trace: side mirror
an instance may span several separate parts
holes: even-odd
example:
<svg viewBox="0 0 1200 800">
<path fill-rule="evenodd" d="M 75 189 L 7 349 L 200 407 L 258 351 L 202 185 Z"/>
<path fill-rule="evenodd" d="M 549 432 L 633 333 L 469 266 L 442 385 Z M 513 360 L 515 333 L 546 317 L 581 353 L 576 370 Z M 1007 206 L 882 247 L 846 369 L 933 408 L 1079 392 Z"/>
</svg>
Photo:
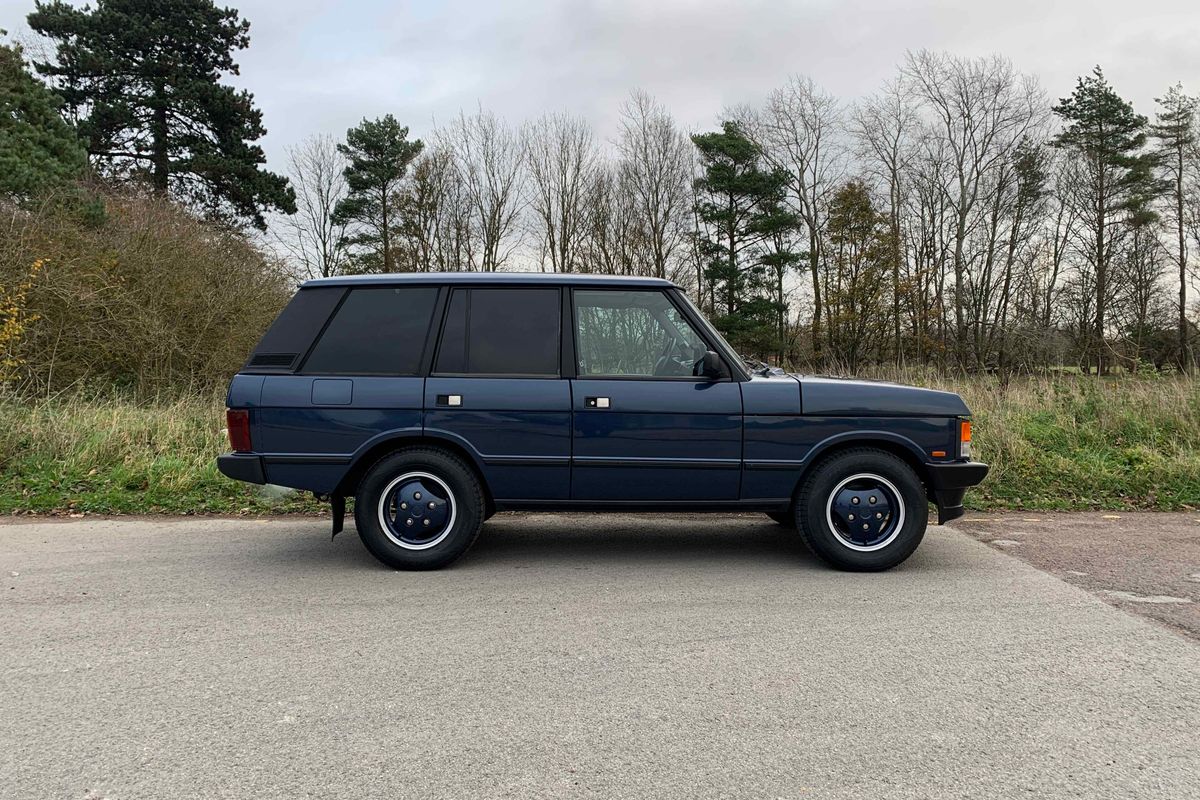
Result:
<svg viewBox="0 0 1200 800">
<path fill-rule="evenodd" d="M 724 363 L 718 354 L 711 350 L 707 350 L 699 363 L 699 375 L 706 378 L 717 380 L 729 377 L 729 373 Z"/>
</svg>

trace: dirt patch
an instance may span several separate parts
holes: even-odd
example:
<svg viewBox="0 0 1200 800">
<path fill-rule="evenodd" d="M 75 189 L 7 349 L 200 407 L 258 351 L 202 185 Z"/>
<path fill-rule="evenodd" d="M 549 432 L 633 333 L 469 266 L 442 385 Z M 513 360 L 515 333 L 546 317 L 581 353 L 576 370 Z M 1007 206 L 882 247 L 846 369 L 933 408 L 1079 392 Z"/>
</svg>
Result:
<svg viewBox="0 0 1200 800">
<path fill-rule="evenodd" d="M 1200 639 L 1200 513 L 1097 513 L 1035 513 L 975 514 L 954 523 L 955 527 L 990 545 L 1085 589 L 1111 604 Z"/>
</svg>

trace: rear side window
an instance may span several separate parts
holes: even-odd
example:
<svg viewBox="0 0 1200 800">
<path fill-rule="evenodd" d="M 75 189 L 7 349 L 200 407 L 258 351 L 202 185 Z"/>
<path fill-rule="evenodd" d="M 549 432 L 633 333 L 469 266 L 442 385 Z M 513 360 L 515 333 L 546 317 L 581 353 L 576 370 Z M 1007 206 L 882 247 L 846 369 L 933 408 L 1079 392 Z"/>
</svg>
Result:
<svg viewBox="0 0 1200 800">
<path fill-rule="evenodd" d="M 257 370 L 291 370 L 308 350 L 345 291 L 342 287 L 321 287 L 300 290 L 283 310 L 260 340 L 246 366 Z"/>
<path fill-rule="evenodd" d="M 458 289 L 453 292 L 448 309 L 435 369 L 439 374 L 557 376 L 559 371 L 561 303 L 557 288 L 505 288 L 501 289 Z"/>
<path fill-rule="evenodd" d="M 417 374 L 437 295 L 437 287 L 379 287 L 352 289 L 338 309 L 305 363 L 303 371 L 307 373 L 412 375 Z"/>
</svg>

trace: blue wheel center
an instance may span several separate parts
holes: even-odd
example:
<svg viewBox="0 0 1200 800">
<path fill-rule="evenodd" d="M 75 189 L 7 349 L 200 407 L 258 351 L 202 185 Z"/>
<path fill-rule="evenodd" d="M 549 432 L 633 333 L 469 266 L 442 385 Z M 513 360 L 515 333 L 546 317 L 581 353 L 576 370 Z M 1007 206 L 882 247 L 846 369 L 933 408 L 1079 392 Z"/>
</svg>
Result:
<svg viewBox="0 0 1200 800">
<path fill-rule="evenodd" d="M 392 533 L 401 540 L 415 544 L 426 542 L 442 534 L 451 516 L 450 502 L 444 489 L 438 484 L 427 479 L 414 477 L 397 485 L 388 497 L 385 516 Z"/>
<path fill-rule="evenodd" d="M 854 544 L 869 547 L 884 541 L 893 534 L 899 500 L 888 487 L 872 479 L 864 478 L 845 485 L 834 495 L 831 506 L 831 518 L 837 533 Z"/>
</svg>

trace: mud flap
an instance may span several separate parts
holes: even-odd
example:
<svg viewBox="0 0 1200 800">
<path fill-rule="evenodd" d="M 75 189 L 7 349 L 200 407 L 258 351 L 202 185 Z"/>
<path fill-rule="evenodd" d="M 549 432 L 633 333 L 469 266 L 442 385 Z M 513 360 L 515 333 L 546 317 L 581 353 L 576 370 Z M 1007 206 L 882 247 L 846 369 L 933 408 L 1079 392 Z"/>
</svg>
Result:
<svg viewBox="0 0 1200 800">
<path fill-rule="evenodd" d="M 345 497 L 338 495 L 334 495 L 330 497 L 332 524 L 331 542 L 343 529 L 345 512 Z"/>
</svg>

